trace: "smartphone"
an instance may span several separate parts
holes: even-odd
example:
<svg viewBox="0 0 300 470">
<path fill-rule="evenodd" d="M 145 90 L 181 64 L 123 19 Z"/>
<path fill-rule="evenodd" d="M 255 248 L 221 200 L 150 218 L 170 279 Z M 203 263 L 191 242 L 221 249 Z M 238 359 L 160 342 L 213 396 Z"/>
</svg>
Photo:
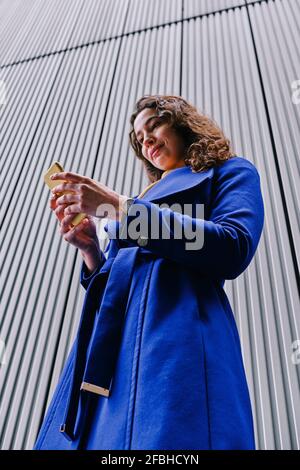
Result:
<svg viewBox="0 0 300 470">
<path fill-rule="evenodd" d="M 50 176 L 55 173 L 64 172 L 63 166 L 58 162 L 54 161 L 50 167 L 45 173 L 44 171 L 44 181 L 50 189 L 51 190 L 56 186 L 67 181 L 63 180 L 52 180 L 51 181 Z M 80 213 L 75 215 L 70 224 L 73 227 L 79 224 L 86 216 L 86 214 L 82 213 Z M 69 191 L 61 191 L 63 192 L 57 194 L 66 194 L 71 192 Z"/>
</svg>

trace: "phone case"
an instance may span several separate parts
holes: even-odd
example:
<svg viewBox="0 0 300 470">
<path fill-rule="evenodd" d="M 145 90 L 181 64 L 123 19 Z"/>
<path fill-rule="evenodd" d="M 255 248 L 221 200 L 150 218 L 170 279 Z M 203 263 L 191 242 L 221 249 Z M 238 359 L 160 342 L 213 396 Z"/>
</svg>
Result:
<svg viewBox="0 0 300 470">
<path fill-rule="evenodd" d="M 63 166 L 58 162 L 54 161 L 52 165 L 50 167 L 44 174 L 44 181 L 50 189 L 51 190 L 58 185 L 64 182 L 66 181 L 64 180 L 51 180 L 50 177 L 52 174 L 60 172 L 64 172 Z M 73 227 L 79 224 L 86 216 L 86 214 L 82 213 L 78 213 L 72 220 L 70 224 Z M 69 191 L 62 191 L 62 192 L 58 194 L 66 194 L 71 192 Z"/>
</svg>

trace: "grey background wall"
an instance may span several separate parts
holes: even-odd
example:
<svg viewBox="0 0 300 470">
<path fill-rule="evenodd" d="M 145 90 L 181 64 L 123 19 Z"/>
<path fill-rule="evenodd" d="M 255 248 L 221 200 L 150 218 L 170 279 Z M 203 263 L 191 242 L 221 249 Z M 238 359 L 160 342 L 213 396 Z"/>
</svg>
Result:
<svg viewBox="0 0 300 470">
<path fill-rule="evenodd" d="M 225 287 L 237 320 L 254 413 L 257 448 L 263 449 L 299 449 L 300 422 L 299 370 L 292 343 L 300 339 L 299 270 L 299 151 L 300 105 L 293 97 L 293 83 L 300 78 L 300 0 L 115 0 L 0 0 L 0 81 L 5 82 L 6 102 L 0 106 L 1 210 L 1 247 L 1 339 L 6 345 L 0 373 L 1 403 L 0 437 L 2 449 L 29 449 L 33 446 L 43 415 L 51 397 L 75 333 L 83 301 L 84 291 L 79 282 L 81 260 L 78 252 L 61 239 L 55 218 L 48 207 L 49 192 L 43 184 L 42 175 L 54 160 L 60 160 L 67 169 L 89 176 L 124 194 L 138 194 L 148 184 L 142 168 L 130 149 L 128 139 L 130 113 L 137 98 L 146 93 L 180 94 L 217 121 L 231 139 L 236 152 L 252 161 L 260 172 L 266 214 L 264 230 L 258 250 L 249 268 L 235 281 L 226 281 Z M 103 249 L 106 245 L 100 223 L 98 233 Z"/>
</svg>

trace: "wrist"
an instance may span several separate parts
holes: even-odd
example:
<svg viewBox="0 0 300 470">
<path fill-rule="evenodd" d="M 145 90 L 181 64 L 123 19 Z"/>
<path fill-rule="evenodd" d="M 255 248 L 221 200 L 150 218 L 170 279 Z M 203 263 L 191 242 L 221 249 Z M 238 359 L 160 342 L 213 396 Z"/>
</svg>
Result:
<svg viewBox="0 0 300 470">
<path fill-rule="evenodd" d="M 119 196 L 119 200 L 117 214 L 117 220 L 119 220 L 120 222 L 124 215 L 127 215 L 128 206 L 127 205 L 127 201 L 131 199 L 130 197 L 124 195 L 120 195 L 122 196 Z"/>
<path fill-rule="evenodd" d="M 97 256 L 98 254 L 101 255 L 101 251 L 98 240 L 96 241 L 97 240 L 93 241 L 84 249 L 82 249 L 80 250 L 83 257 L 92 256 Z"/>
<path fill-rule="evenodd" d="M 102 258 L 101 250 L 99 246 L 99 244 L 95 243 L 89 247 L 85 250 L 81 250 L 81 253 L 85 264 L 89 272 L 90 273 L 94 272 L 99 266 L 101 264 Z"/>
</svg>

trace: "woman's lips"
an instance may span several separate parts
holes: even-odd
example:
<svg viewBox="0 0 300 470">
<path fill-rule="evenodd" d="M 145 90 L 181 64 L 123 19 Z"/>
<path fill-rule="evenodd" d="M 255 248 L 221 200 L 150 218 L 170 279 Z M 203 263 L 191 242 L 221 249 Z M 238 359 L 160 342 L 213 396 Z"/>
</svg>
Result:
<svg viewBox="0 0 300 470">
<path fill-rule="evenodd" d="M 156 158 L 159 153 L 164 145 L 163 143 L 156 151 L 155 149 L 155 151 L 152 155 L 152 159 Z"/>
</svg>

